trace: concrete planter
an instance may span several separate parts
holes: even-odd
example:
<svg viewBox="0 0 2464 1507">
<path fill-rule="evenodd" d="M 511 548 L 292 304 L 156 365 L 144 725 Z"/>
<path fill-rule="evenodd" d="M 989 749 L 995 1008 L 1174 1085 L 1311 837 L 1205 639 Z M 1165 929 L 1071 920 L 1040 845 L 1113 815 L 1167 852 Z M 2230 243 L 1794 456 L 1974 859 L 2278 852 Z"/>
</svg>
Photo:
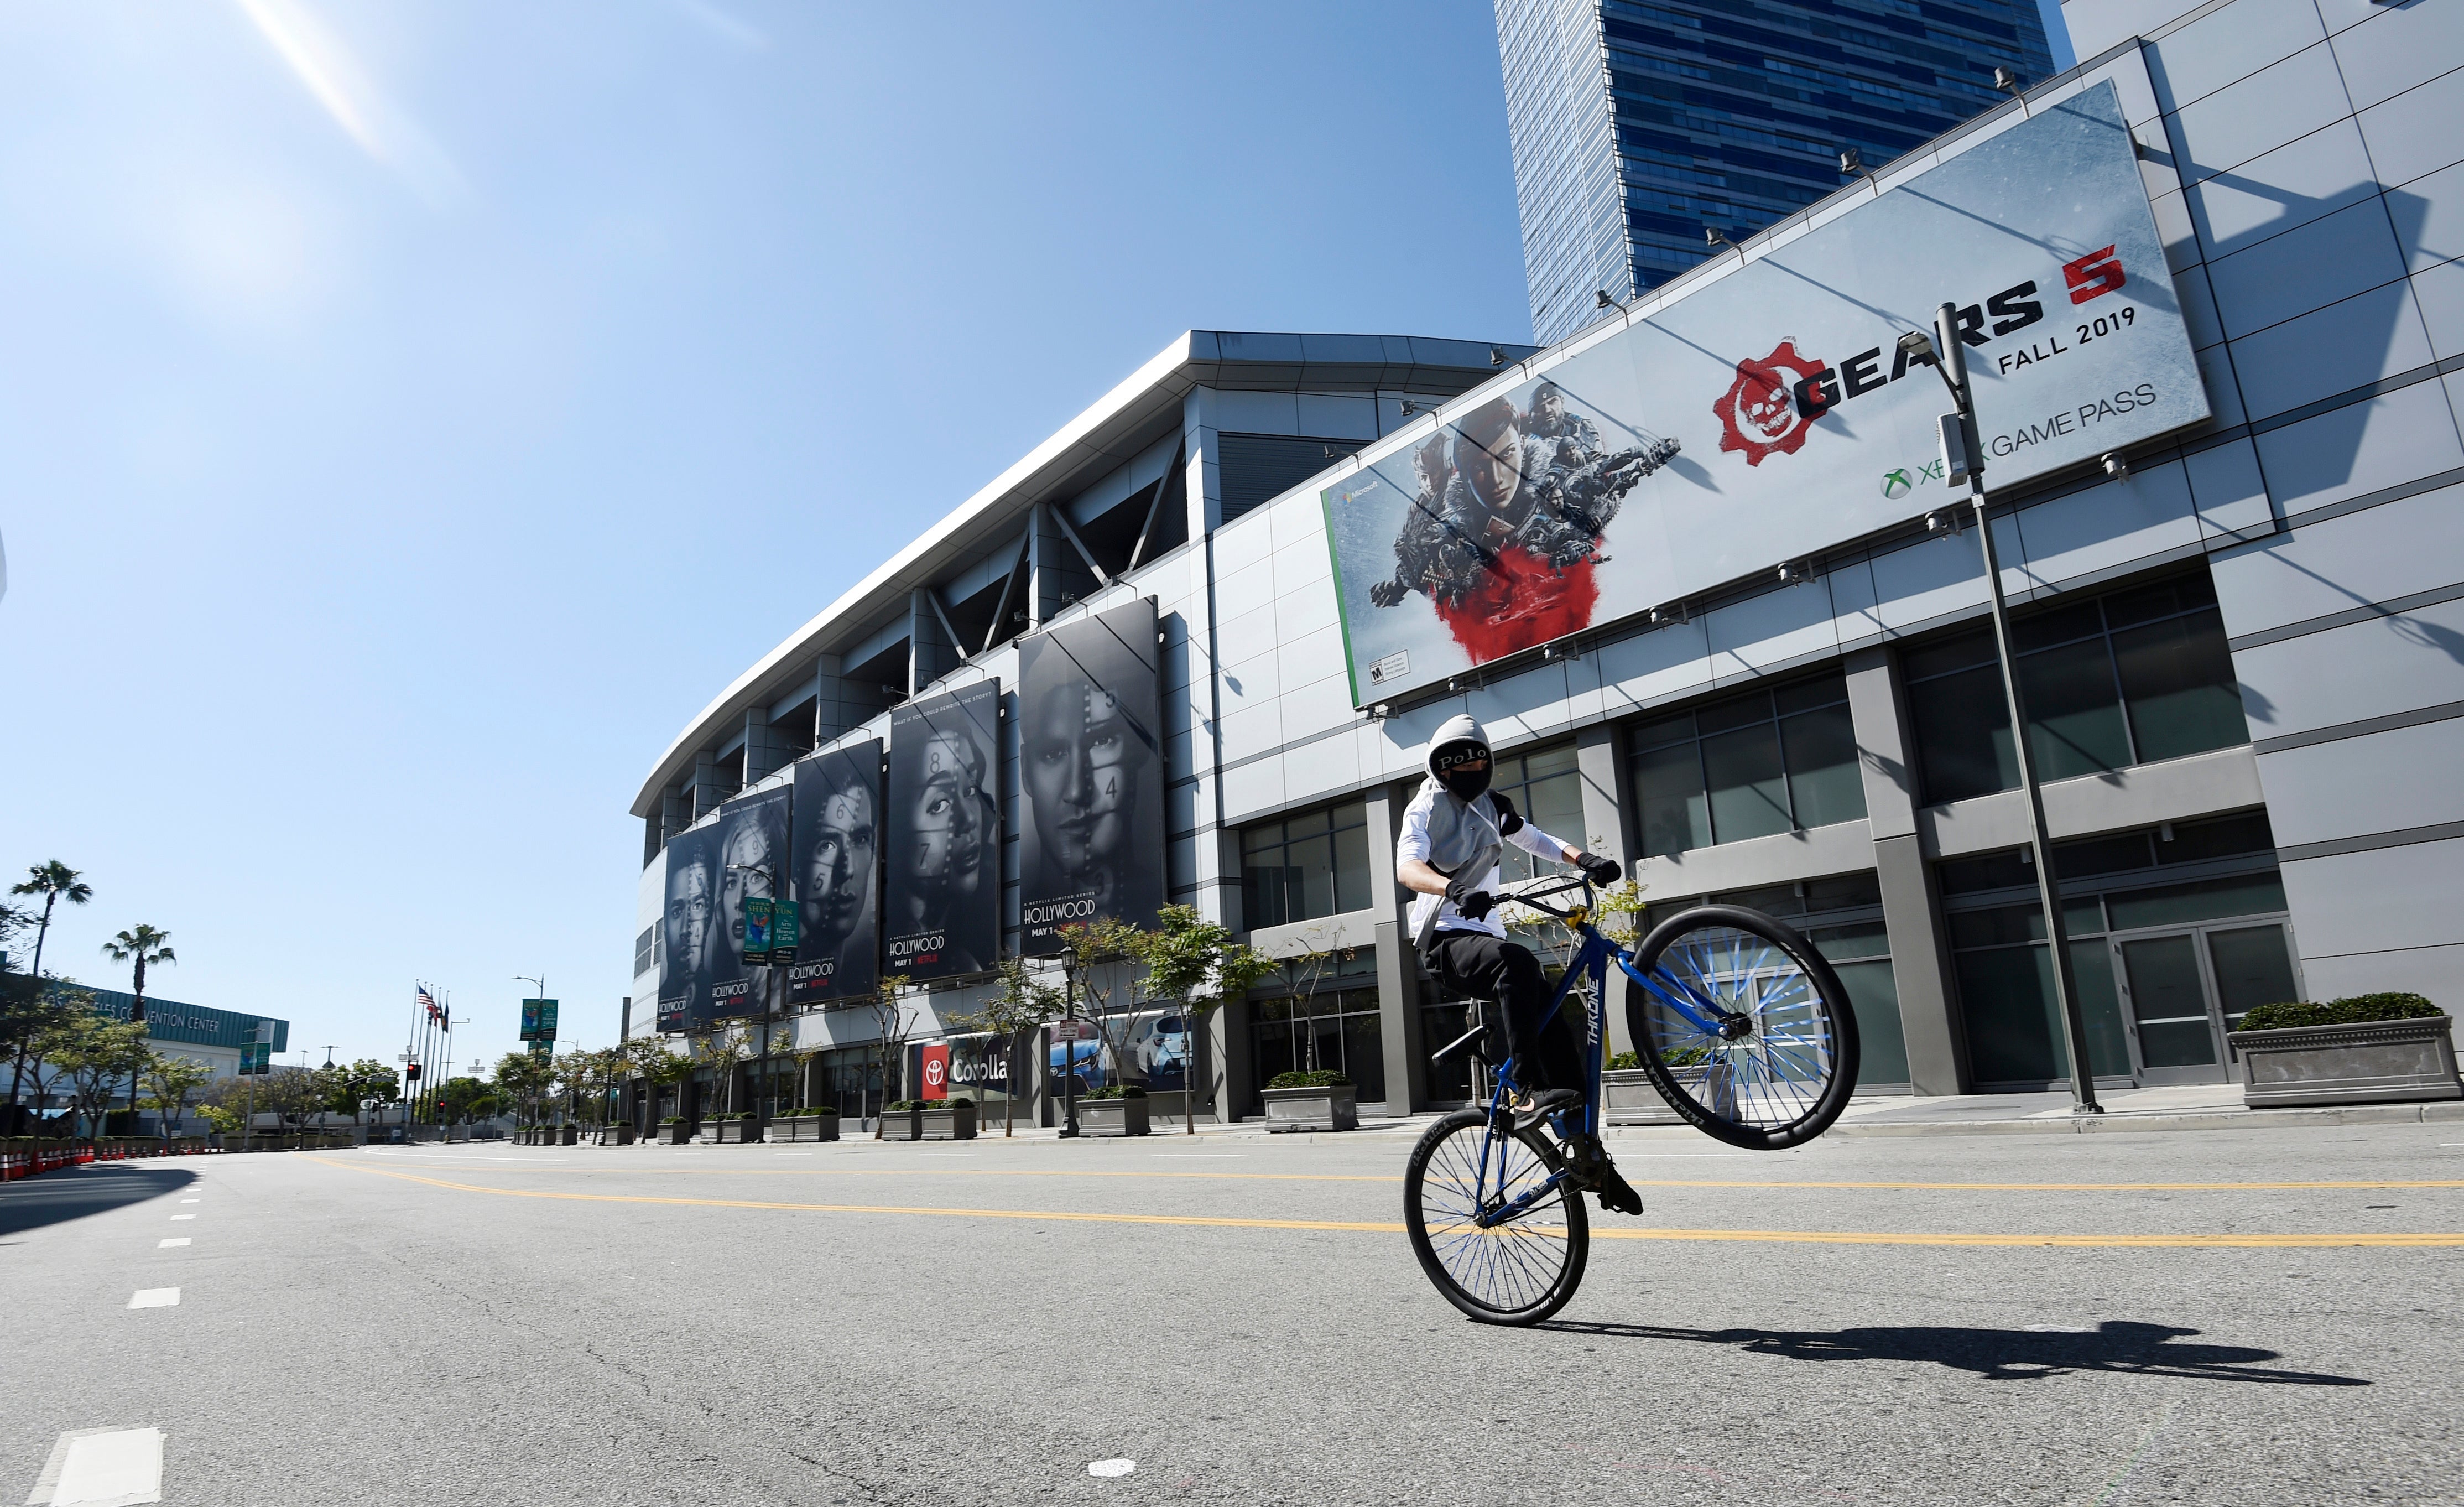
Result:
<svg viewBox="0 0 2464 1507">
<path fill-rule="evenodd" d="M 671 1123 L 663 1123 L 657 1127 L 657 1140 L 659 1143 L 676 1145 L 690 1143 L 694 1138 L 694 1126 L 689 1121 L 678 1121 Z"/>
<path fill-rule="evenodd" d="M 703 1122 L 700 1139 L 709 1143 L 747 1143 L 761 1141 L 761 1133 L 758 1117 L 749 1115 L 729 1116 Z"/>
<path fill-rule="evenodd" d="M 1602 1074 L 1602 1119 L 1609 1125 L 1673 1125 L 1685 1123 L 1652 1084 L 1644 1069 L 1605 1070 Z"/>
<path fill-rule="evenodd" d="M 976 1107 L 970 1100 L 946 1109 L 928 1108 L 918 1112 L 919 1139 L 927 1141 L 960 1141 L 976 1139 L 978 1116 Z"/>
<path fill-rule="evenodd" d="M 595 1136 L 595 1143 L 602 1146 L 620 1146 L 633 1144 L 635 1138 L 633 1127 L 626 1123 L 600 1127 Z"/>
<path fill-rule="evenodd" d="M 886 1141 L 910 1141 L 920 1140 L 921 1112 L 911 1110 L 885 1111 L 880 1119 L 881 1139 Z"/>
<path fill-rule="evenodd" d="M 773 1120 L 769 1128 L 770 1139 L 786 1141 L 834 1141 L 838 1140 L 840 1118 L 836 1114 L 825 1116 L 803 1116 L 784 1117 Z"/>
<path fill-rule="evenodd" d="M 2453 1017 L 2440 1016 L 2363 1024 L 2304 1027 L 2229 1033 L 2228 1042 L 2244 1066 L 2245 1104 L 2250 1107 L 2451 1099 L 2464 1097 L 2452 1034 Z"/>
<path fill-rule="evenodd" d="M 578 1127 L 570 1124 L 557 1128 L 556 1135 L 556 1144 L 566 1146 L 578 1145 Z"/>
<path fill-rule="evenodd" d="M 1346 1085 L 1262 1090 L 1265 1114 L 1269 1131 L 1349 1131 L 1358 1128 L 1356 1087 Z"/>
<path fill-rule="evenodd" d="M 1145 1136 L 1150 1134 L 1149 1104 L 1144 1097 L 1111 1099 L 1080 1098 L 1077 1102 L 1077 1116 L 1082 1134 L 1110 1137 Z"/>
</svg>

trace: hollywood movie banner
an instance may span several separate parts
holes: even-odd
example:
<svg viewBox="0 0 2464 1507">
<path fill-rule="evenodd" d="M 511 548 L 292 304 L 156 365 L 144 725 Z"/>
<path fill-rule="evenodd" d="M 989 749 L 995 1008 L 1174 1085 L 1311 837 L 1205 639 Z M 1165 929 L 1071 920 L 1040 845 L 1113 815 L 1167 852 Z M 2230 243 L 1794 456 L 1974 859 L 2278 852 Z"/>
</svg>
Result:
<svg viewBox="0 0 2464 1507">
<path fill-rule="evenodd" d="M 792 864 L 794 894 L 802 925 L 798 960 L 786 969 L 789 1004 L 799 1006 L 869 998 L 878 980 L 880 833 L 882 811 L 882 742 L 869 739 L 799 762 L 794 780 Z"/>
<path fill-rule="evenodd" d="M 998 680 L 987 680 L 903 704 L 891 712 L 884 964 L 889 974 L 908 981 L 984 973 L 997 962 L 1000 931 L 1001 830 L 999 815 L 1000 693 Z"/>
<path fill-rule="evenodd" d="M 1149 926 L 1166 900 L 1160 684 L 1155 605 L 1142 599 L 1022 639 L 1018 707 L 1022 792 L 1020 865 L 1023 954 L 1046 955 L 1062 949 L 1061 927 L 1103 916 Z"/>
<path fill-rule="evenodd" d="M 662 948 L 656 1019 L 658 1031 L 672 1033 L 693 1030 L 694 1009 L 712 955 L 725 946 L 719 940 L 718 828 L 714 825 L 690 830 L 669 840 L 665 852 L 665 902 L 660 921 Z"/>
<path fill-rule="evenodd" d="M 1988 487 L 1998 491 L 2207 418 L 2211 412 L 2115 88 L 2109 81 L 2051 106 L 1569 357 L 1541 364 L 1533 378 L 1448 409 L 1442 426 L 1321 492 L 1355 701 L 1362 707 L 1587 628 L 1608 624 L 1965 499 L 1944 483 L 1936 422 L 1952 405 L 1937 372 L 1899 352 L 1903 332 L 1932 329 L 1939 304 L 1952 302 L 1973 387 Z"/>
<path fill-rule="evenodd" d="M 762 1013 L 770 987 L 766 966 L 747 965 L 743 957 L 746 947 L 746 900 L 750 898 L 773 898 L 787 878 L 791 789 L 781 787 L 722 804 L 715 830 L 718 832 L 716 880 L 720 904 L 696 1005 L 688 1018 L 693 1030 L 716 1020 Z"/>
</svg>

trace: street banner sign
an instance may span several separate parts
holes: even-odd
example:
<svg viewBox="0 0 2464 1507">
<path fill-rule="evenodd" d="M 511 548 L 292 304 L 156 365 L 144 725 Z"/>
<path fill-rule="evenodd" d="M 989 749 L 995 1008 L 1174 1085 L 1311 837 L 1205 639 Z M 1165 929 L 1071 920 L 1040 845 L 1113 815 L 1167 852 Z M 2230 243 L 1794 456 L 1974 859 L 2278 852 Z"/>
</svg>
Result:
<svg viewBox="0 0 2464 1507">
<path fill-rule="evenodd" d="M 552 1039 L 539 1039 L 532 1042 L 530 1048 L 531 1054 L 536 1060 L 548 1060 L 552 1055 L 554 1044 Z"/>
<path fill-rule="evenodd" d="M 775 906 L 771 898 L 748 896 L 743 901 L 742 961 L 746 966 L 767 965 L 771 963 L 772 949 L 771 936 Z"/>
<path fill-rule="evenodd" d="M 270 1074 L 271 1044 L 253 1042 L 242 1044 L 239 1072 L 241 1075 L 256 1075 Z"/>
<path fill-rule="evenodd" d="M 527 1041 L 543 1041 L 552 1042 L 556 1039 L 558 1025 L 558 1001 L 551 999 L 527 999 L 521 1002 L 521 1023 L 520 1039 Z"/>
<path fill-rule="evenodd" d="M 939 1100 L 947 1097 L 950 1073 L 950 1047 L 945 1043 L 923 1047 L 921 1053 L 921 1099 Z"/>
<path fill-rule="evenodd" d="M 774 904 L 770 928 L 770 962 L 773 966 L 785 966 L 797 961 L 801 925 L 799 905 L 791 902 Z"/>
</svg>

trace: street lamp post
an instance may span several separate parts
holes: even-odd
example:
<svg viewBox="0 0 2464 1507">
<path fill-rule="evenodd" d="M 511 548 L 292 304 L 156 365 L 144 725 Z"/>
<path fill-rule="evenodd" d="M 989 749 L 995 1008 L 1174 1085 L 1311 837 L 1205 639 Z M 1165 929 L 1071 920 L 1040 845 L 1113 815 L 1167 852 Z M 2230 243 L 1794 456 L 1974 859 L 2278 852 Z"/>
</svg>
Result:
<svg viewBox="0 0 2464 1507">
<path fill-rule="evenodd" d="M 765 963 L 763 968 L 760 1050 L 759 1055 L 759 1074 L 761 1089 L 756 1103 L 765 1105 L 775 1102 L 770 1065 L 773 1007 L 773 987 L 778 982 L 777 968 Z M 767 865 L 728 864 L 727 869 L 759 875 L 768 893 L 762 898 L 770 900 L 775 908 L 781 901 L 781 887 L 775 868 Z M 760 1125 L 765 1136 L 770 1114 L 766 1108 L 760 1112 Z"/>
<path fill-rule="evenodd" d="M 534 984 L 537 991 L 535 997 L 541 1003 L 543 1014 L 546 996 L 543 976 L 528 976 L 517 975 L 512 977 L 517 982 L 529 982 Z M 539 1097 L 535 1087 L 532 1096 L 533 1122 L 536 1127 L 539 1111 Z M 551 1038 L 551 1060 L 553 1053 L 553 1038 Z"/>
<path fill-rule="evenodd" d="M 2083 1018 L 2059 896 L 2042 794 L 2029 735 L 2024 695 L 2016 671 L 2007 606 L 1983 479 L 1984 462 L 1956 307 L 1946 301 L 1938 310 L 1932 342 L 1921 331 L 1909 331 L 1899 344 L 1910 360 L 1933 366 L 1950 391 L 1956 412 L 1943 417 L 1942 437 L 1947 483 L 1965 471 L 1981 547 L 1991 604 L 1991 612 L 2018 775 L 2027 801 L 2031 826 L 2031 854 L 2052 957 L 2054 986 L 2070 1064 L 2075 1114 L 2102 1114 L 2088 1055 Z"/>
<path fill-rule="evenodd" d="M 1075 947 L 1065 945 L 1059 954 L 1065 973 L 1065 1021 L 1071 1033 L 1063 1042 L 1063 1060 L 1065 1075 L 1065 1124 L 1058 1135 L 1065 1139 L 1076 1139 L 1081 1134 L 1075 1112 L 1076 1063 L 1074 1000 L 1075 973 L 1079 959 Z"/>
</svg>

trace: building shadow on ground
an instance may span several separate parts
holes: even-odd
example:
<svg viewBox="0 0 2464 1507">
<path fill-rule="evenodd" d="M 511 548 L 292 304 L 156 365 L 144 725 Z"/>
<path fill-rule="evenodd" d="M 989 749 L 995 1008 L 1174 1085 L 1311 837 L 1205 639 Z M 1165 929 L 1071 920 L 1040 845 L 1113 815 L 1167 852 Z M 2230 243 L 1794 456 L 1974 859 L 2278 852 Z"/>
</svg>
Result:
<svg viewBox="0 0 2464 1507">
<path fill-rule="evenodd" d="M 166 1163 L 149 1163 L 132 1161 L 97 1163 L 60 1169 L 0 1186 L 0 1241 L 43 1227 L 108 1211 L 186 1189 L 198 1180 L 194 1171 Z"/>
<path fill-rule="evenodd" d="M 1745 1328 L 1699 1329 L 1656 1325 L 1553 1321 L 1537 1328 L 1609 1338 L 1719 1344 L 1749 1353 L 1810 1362 L 1891 1361 L 1938 1364 L 1996 1381 L 2022 1381 L 2078 1372 L 2112 1372 L 2208 1381 L 2329 1386 L 2373 1385 L 2365 1379 L 2258 1366 L 2280 1353 L 2252 1346 L 2179 1343 L 2201 1331 L 2175 1326 L 2127 1321 L 2106 1321 L 2091 1332 L 1939 1326 L 1876 1326 L 1825 1331 L 1790 1331 Z"/>
</svg>

